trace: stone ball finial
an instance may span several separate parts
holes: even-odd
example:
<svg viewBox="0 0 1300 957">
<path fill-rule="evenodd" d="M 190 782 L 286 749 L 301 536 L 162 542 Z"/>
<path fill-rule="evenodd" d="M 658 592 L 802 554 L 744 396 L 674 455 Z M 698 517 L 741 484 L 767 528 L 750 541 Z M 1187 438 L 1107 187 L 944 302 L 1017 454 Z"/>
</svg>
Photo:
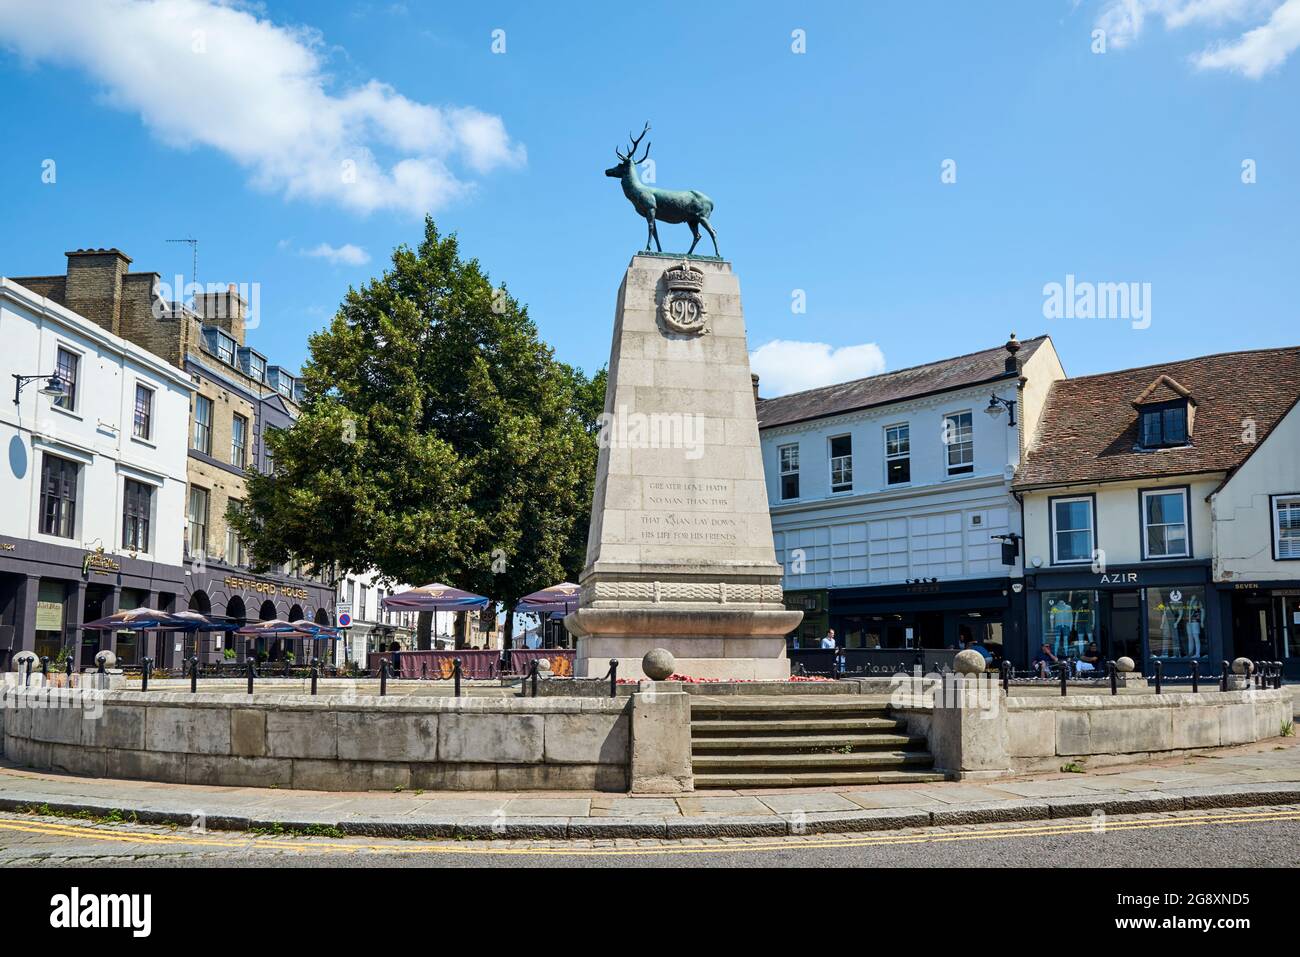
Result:
<svg viewBox="0 0 1300 957">
<path fill-rule="evenodd" d="M 106 669 L 115 667 L 117 662 L 117 658 L 114 652 L 108 650 L 104 650 L 97 653 L 94 660 L 97 665 L 102 663 Z"/>
<path fill-rule="evenodd" d="M 675 671 L 676 665 L 674 656 L 664 648 L 655 648 L 645 654 L 642 660 L 642 670 L 647 677 L 656 681 L 668 679 Z"/>
<path fill-rule="evenodd" d="M 986 660 L 982 654 L 972 649 L 967 649 L 957 653 L 954 660 L 954 670 L 960 674 L 982 674 L 986 669 Z"/>
<path fill-rule="evenodd" d="M 1116 660 L 1116 671 L 1123 673 L 1133 672 L 1135 669 L 1135 662 L 1131 657 L 1123 656 Z"/>
<path fill-rule="evenodd" d="M 28 650 L 24 650 L 19 652 L 13 656 L 12 661 L 15 671 L 25 671 L 27 661 L 32 661 L 33 670 L 37 667 L 39 660 L 38 656 L 32 651 Z"/>
<path fill-rule="evenodd" d="M 1231 667 L 1234 674 L 1239 675 L 1248 675 L 1254 672 L 1254 664 L 1249 658 L 1243 657 L 1239 657 L 1233 660 Z"/>
<path fill-rule="evenodd" d="M 549 675 L 552 670 L 551 662 L 546 658 L 541 658 L 537 660 L 537 669 L 540 674 Z"/>
</svg>

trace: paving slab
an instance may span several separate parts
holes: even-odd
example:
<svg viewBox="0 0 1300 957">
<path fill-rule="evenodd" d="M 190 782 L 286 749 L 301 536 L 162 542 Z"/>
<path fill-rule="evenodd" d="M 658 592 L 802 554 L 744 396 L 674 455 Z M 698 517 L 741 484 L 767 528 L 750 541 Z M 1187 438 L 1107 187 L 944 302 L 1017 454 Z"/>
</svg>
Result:
<svg viewBox="0 0 1300 957">
<path fill-rule="evenodd" d="M 846 797 L 833 792 L 827 793 L 784 794 L 758 798 L 762 803 L 773 812 L 780 814 L 795 812 L 809 813 L 814 812 L 859 811 L 861 807 Z"/>
<path fill-rule="evenodd" d="M 710 815 L 769 815 L 773 812 L 756 797 L 683 797 L 676 799 L 681 814 L 687 817 Z"/>
</svg>

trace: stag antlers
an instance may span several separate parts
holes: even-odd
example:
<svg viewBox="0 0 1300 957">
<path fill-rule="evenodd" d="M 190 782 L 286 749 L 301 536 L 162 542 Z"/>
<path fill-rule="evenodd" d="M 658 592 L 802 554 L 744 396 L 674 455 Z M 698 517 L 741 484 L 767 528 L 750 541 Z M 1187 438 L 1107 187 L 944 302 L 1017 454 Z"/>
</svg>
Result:
<svg viewBox="0 0 1300 957">
<path fill-rule="evenodd" d="M 650 128 L 649 122 L 647 121 L 640 136 L 633 137 L 629 132 L 629 138 L 631 141 L 631 148 L 625 156 L 616 146 L 615 153 L 621 162 L 631 161 L 635 165 L 642 163 L 648 158 L 651 144 L 647 142 L 644 155 L 638 160 L 633 160 L 632 157 L 638 148 L 640 143 Z"/>
</svg>

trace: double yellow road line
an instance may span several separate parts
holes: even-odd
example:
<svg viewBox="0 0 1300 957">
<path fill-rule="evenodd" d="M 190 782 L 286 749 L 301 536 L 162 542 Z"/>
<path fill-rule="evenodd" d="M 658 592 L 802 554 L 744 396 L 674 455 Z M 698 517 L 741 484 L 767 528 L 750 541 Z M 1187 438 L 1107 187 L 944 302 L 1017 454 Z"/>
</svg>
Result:
<svg viewBox="0 0 1300 957">
<path fill-rule="evenodd" d="M 370 843 L 354 839 L 215 836 L 212 832 L 181 831 L 169 833 L 129 830 L 124 826 L 70 823 L 8 818 L 0 819 L 0 832 L 16 832 L 70 839 L 153 846 L 165 853 L 164 848 L 209 848 L 242 851 L 261 849 L 317 854 L 337 853 L 416 854 L 596 857 L 619 856 L 665 856 L 685 854 L 724 854 L 774 852 L 998 840 L 1167 828 L 1300 820 L 1300 808 L 1277 810 L 1215 812 L 1175 817 L 1135 817 L 1097 822 L 1091 817 L 1013 826 L 985 825 L 957 831 L 919 830 L 908 833 L 883 833 L 846 837 L 820 836 L 808 839 L 777 838 L 760 841 L 597 848 L 565 846 L 561 841 L 551 846 L 502 847 L 485 841 L 445 842 L 398 840 L 386 843 Z"/>
</svg>

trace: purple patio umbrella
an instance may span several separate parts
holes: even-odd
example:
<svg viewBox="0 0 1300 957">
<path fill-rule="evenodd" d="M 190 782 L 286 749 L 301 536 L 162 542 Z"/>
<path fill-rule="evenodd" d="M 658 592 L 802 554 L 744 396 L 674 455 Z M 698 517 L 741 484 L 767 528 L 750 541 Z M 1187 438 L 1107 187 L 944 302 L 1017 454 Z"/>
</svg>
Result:
<svg viewBox="0 0 1300 957">
<path fill-rule="evenodd" d="M 120 611 L 113 614 L 82 625 L 83 629 L 108 631 L 129 630 L 138 631 L 171 629 L 180 627 L 172 614 L 154 609 L 141 607 L 133 609 Z"/>
<path fill-rule="evenodd" d="M 527 595 L 520 599 L 514 610 L 518 613 L 530 613 L 542 615 L 557 613 L 568 614 L 576 607 L 579 599 L 579 586 L 570 582 L 563 582 Z"/>
<path fill-rule="evenodd" d="M 440 583 L 432 583 L 392 595 L 386 596 L 383 600 L 384 608 L 390 610 L 423 611 L 464 611 L 484 608 L 491 602 L 488 598 Z"/>
</svg>

